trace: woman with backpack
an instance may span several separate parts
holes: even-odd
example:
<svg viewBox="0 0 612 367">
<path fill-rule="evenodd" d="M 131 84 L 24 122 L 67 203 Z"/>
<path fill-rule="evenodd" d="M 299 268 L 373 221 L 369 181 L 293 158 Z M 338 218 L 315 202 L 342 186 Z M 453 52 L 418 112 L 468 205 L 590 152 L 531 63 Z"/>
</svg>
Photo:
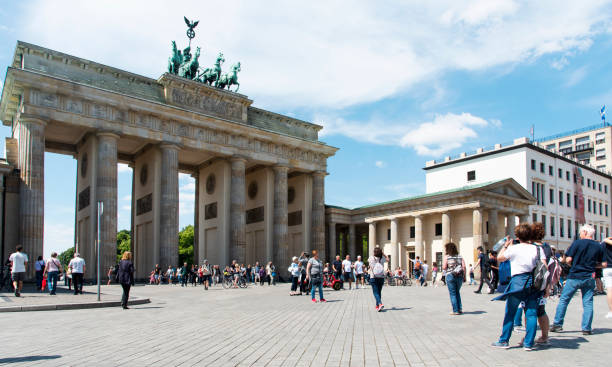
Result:
<svg viewBox="0 0 612 367">
<path fill-rule="evenodd" d="M 384 255 L 380 247 L 375 247 L 373 256 L 368 259 L 369 266 L 370 284 L 372 288 L 376 304 L 376 310 L 379 312 L 383 310 L 384 306 L 381 299 L 381 293 L 384 282 L 385 277 L 384 264 L 388 261 L 388 257 Z"/>
<path fill-rule="evenodd" d="M 461 287 L 464 281 L 465 283 L 466 268 L 464 260 L 458 253 L 457 247 L 454 243 L 450 242 L 445 245 L 446 256 L 445 256 L 442 267 L 445 271 L 446 283 L 448 290 L 453 311 L 452 311 L 451 315 L 459 315 L 463 314 L 460 292 Z"/>
<path fill-rule="evenodd" d="M 513 245 L 513 240 L 509 239 L 505 242 L 498 255 L 498 261 L 503 262 L 509 259 L 511 271 L 511 279 L 505 291 L 501 296 L 494 298 L 494 300 L 506 300 L 506 305 L 502 331 L 498 341 L 493 343 L 493 347 L 506 349 L 510 347 L 509 342 L 513 329 L 514 320 L 519 304 L 525 302 L 526 326 L 526 332 L 523 344 L 523 348 L 527 351 L 533 350 L 534 341 L 537 329 L 537 313 L 538 301 L 541 291 L 532 287 L 535 279 L 534 270 L 539 268 L 538 264 L 541 260 L 545 267 L 545 253 L 529 242 L 533 239 L 531 225 L 527 223 L 522 223 L 514 229 L 519 243 Z"/>
</svg>

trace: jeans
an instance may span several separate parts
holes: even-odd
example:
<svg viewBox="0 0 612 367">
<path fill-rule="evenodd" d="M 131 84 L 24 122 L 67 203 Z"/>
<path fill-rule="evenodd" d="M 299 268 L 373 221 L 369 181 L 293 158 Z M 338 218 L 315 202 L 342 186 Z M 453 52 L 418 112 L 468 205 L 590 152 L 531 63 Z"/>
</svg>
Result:
<svg viewBox="0 0 612 367">
<path fill-rule="evenodd" d="M 50 294 L 54 294 L 56 293 L 56 289 L 59 271 L 51 271 L 47 273 L 47 283 L 49 288 Z"/>
<path fill-rule="evenodd" d="M 127 307 L 128 303 L 130 289 L 131 285 L 129 284 L 124 284 L 122 283 L 121 285 L 123 289 L 123 293 L 121 303 L 122 307 Z"/>
<path fill-rule="evenodd" d="M 74 273 L 73 271 L 72 276 L 74 290 L 74 294 L 82 293 L 83 283 L 83 273 Z"/>
<path fill-rule="evenodd" d="M 376 306 L 378 306 L 382 303 L 381 298 L 381 294 L 382 288 L 384 284 L 384 278 L 377 278 L 373 277 L 371 278 L 370 279 L 370 283 L 373 293 L 374 297 L 376 301 Z"/>
<path fill-rule="evenodd" d="M 305 271 L 302 271 L 299 284 L 300 288 L 300 293 L 305 293 L 307 292 L 306 273 Z"/>
<path fill-rule="evenodd" d="M 447 273 L 446 277 L 446 281 L 450 297 L 451 304 L 452 306 L 453 312 L 462 312 L 462 304 L 461 300 L 460 291 L 463 281 L 463 277 L 456 276 L 451 273 Z"/>
<path fill-rule="evenodd" d="M 582 294 L 583 312 L 581 327 L 583 331 L 591 331 L 591 327 L 593 316 L 593 297 L 595 285 L 594 279 L 590 278 L 586 279 L 567 279 L 560 298 L 553 324 L 562 326 L 564 321 L 565 314 L 569 303 L 576 292 L 580 289 Z"/>
<path fill-rule="evenodd" d="M 292 280 L 291 291 L 294 292 L 297 290 L 299 277 L 295 276 L 292 276 Z"/>
<path fill-rule="evenodd" d="M 506 305 L 502 331 L 499 342 L 509 342 L 513 330 L 515 318 L 519 310 L 518 307 L 523 300 L 525 303 L 526 327 L 526 335 L 523 343 L 524 347 L 532 347 L 533 345 L 537 330 L 537 309 L 540 292 L 530 292 L 531 280 L 526 285 L 526 290 L 508 294 L 506 301 Z"/>
<path fill-rule="evenodd" d="M 523 308 L 518 308 L 516 312 L 516 313 L 513 324 L 515 326 L 522 326 L 522 320 L 524 311 Z"/>
<path fill-rule="evenodd" d="M 485 282 L 489 287 L 489 288 L 493 289 L 493 287 L 489 279 L 488 278 L 489 275 L 487 270 L 486 269 L 481 267 L 480 285 L 476 292 L 481 292 L 482 288 Z"/>
<path fill-rule="evenodd" d="M 323 295 L 322 280 L 320 277 L 319 278 L 315 278 L 311 279 L 311 285 L 312 283 L 311 290 L 311 298 L 315 300 L 315 291 L 318 287 L 319 296 L 319 300 L 320 300 L 324 299 Z"/>
</svg>

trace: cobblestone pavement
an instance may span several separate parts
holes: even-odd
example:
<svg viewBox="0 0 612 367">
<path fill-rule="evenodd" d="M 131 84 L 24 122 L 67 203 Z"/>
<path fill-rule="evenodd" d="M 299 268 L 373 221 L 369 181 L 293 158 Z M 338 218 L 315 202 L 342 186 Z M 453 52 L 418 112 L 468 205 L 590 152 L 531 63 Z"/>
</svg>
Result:
<svg viewBox="0 0 612 367">
<path fill-rule="evenodd" d="M 386 312 L 376 313 L 371 289 L 347 291 L 326 291 L 327 304 L 312 304 L 307 296 L 288 297 L 288 285 L 226 290 L 171 286 L 138 286 L 132 289 L 135 296 L 150 297 L 153 303 L 124 310 L 117 308 L 0 314 L 2 343 L 0 365 L 99 366 L 127 365 L 132 366 L 353 366 L 520 366 L 574 366 L 605 365 L 608 360 L 612 336 L 612 321 L 604 318 L 607 307 L 604 297 L 595 297 L 594 335 L 584 337 L 580 332 L 581 303 L 578 296 L 570 305 L 566 319 L 565 332 L 553 334 L 550 347 L 531 352 L 515 347 L 508 350 L 493 349 L 488 345 L 496 340 L 501 330 L 504 303 L 490 301 L 490 296 L 473 294 L 473 287 L 464 286 L 462 290 L 465 315 L 449 316 L 450 305 L 446 288 L 384 287 L 383 294 Z M 510 344 L 516 347 L 522 335 L 513 334 Z M 119 287 L 105 287 L 105 292 L 120 294 Z M 550 302 L 547 308 L 549 315 L 553 316 L 556 302 Z"/>
</svg>

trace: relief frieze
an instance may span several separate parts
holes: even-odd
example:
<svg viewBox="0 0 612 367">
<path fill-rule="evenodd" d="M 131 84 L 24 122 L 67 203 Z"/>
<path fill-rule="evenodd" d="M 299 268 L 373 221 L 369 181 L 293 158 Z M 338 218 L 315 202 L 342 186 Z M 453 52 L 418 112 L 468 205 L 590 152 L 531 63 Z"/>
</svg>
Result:
<svg viewBox="0 0 612 367">
<path fill-rule="evenodd" d="M 171 101 L 175 104 L 195 109 L 201 112 L 214 114 L 223 117 L 236 120 L 242 120 L 242 105 L 226 101 L 218 97 L 214 97 L 209 95 L 196 94 L 176 88 L 172 88 Z"/>
</svg>

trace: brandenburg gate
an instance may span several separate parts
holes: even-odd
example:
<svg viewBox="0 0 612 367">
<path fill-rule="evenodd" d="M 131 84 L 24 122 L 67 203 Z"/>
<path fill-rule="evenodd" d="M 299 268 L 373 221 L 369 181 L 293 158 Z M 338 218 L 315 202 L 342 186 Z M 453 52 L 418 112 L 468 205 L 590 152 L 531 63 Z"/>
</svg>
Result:
<svg viewBox="0 0 612 367">
<path fill-rule="evenodd" d="M 77 160 L 75 246 L 88 263 L 86 278 L 92 278 L 95 273 L 97 230 L 100 234 L 101 270 L 116 263 L 117 206 L 117 163 L 126 163 L 133 168 L 131 215 L 132 248 L 138 277 L 143 278 L 156 265 L 178 265 L 178 173 L 192 174 L 196 181 L 195 230 L 195 262 L 207 259 L 213 264 L 229 264 L 233 258 L 240 262 L 274 261 L 280 270 L 285 269 L 291 257 L 305 250 L 317 249 L 324 253 L 325 239 L 324 181 L 328 158 L 338 150 L 319 141 L 318 136 L 321 126 L 253 107 L 249 97 L 197 80 L 197 56 L 178 64 L 181 70 L 165 73 L 156 80 L 27 43 L 18 42 L 12 63 L 7 72 L 0 107 L 0 117 L 4 125 L 12 127 L 12 136 L 6 139 L 7 159 L 18 179 L 17 203 L 13 212 L 16 228 L 6 228 L 13 233 L 5 237 L 5 255 L 20 242 L 31 259 L 44 253 L 44 164 L 46 151 L 71 155 Z M 96 202 L 103 202 L 104 208 L 101 225 L 97 229 Z M 240 64 L 233 68 L 235 80 Z"/>
</svg>

